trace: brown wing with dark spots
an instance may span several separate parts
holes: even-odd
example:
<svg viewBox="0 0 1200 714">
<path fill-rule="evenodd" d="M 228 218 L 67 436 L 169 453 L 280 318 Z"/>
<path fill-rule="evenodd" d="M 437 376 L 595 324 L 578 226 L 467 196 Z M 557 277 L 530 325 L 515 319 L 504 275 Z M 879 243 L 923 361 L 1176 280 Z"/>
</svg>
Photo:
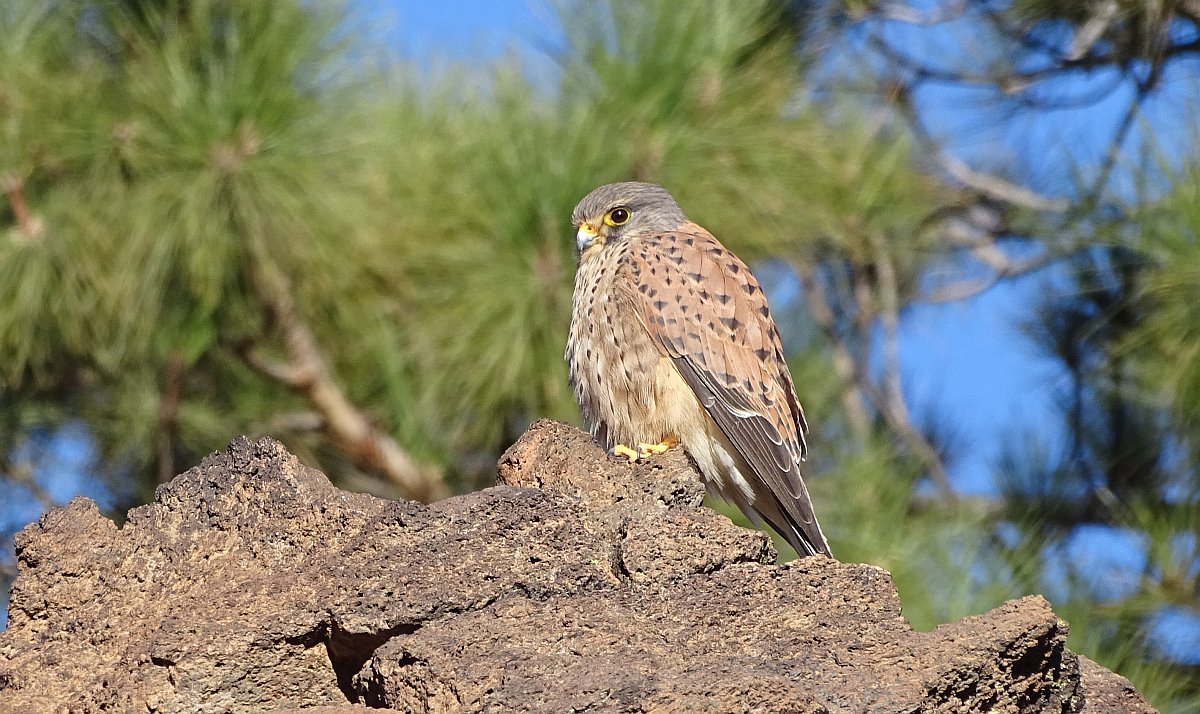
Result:
<svg viewBox="0 0 1200 714">
<path fill-rule="evenodd" d="M 770 316 L 765 295 L 746 265 L 701 227 L 688 223 L 680 231 L 654 234 L 637 240 L 625 258 L 625 267 L 641 298 L 640 318 L 663 354 L 670 357 L 707 411 L 755 473 L 745 475 L 760 495 L 764 484 L 785 523 L 771 523 L 801 554 L 830 553 L 820 529 L 798 467 L 806 454 L 804 435 L 808 429 L 784 358 L 778 332 Z"/>
</svg>

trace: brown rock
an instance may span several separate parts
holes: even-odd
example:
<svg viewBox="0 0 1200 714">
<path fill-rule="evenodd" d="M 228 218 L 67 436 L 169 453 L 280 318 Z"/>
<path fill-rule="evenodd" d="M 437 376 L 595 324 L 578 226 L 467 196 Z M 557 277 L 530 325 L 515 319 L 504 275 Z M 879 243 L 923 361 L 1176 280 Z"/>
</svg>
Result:
<svg viewBox="0 0 1200 714">
<path fill-rule="evenodd" d="M 1127 679 L 1105 668 L 1086 657 L 1079 656 L 1081 679 L 1081 689 L 1087 694 L 1082 711 L 1086 714 L 1097 714 L 1113 712 L 1120 712 L 1132 714 L 1156 714 L 1156 710 L 1149 704 Z"/>
<path fill-rule="evenodd" d="M 13 589 L 9 630 L 0 635 L 0 712 L 115 711 L 164 712 L 305 711 L 346 714 L 371 706 L 409 711 L 870 712 L 1014 712 L 1153 711 L 1126 681 L 1065 649 L 1066 626 L 1040 597 L 1026 598 L 924 634 L 910 630 L 885 570 L 812 558 L 776 567 L 770 540 L 700 506 L 704 490 L 686 457 L 677 452 L 632 466 L 607 456 L 577 429 L 540 421 L 502 457 L 499 470 L 501 486 L 427 506 L 342 492 L 270 440 L 240 440 L 158 490 L 153 504 L 133 510 L 120 530 L 83 498 L 48 514 L 18 536 L 19 576 Z"/>
</svg>

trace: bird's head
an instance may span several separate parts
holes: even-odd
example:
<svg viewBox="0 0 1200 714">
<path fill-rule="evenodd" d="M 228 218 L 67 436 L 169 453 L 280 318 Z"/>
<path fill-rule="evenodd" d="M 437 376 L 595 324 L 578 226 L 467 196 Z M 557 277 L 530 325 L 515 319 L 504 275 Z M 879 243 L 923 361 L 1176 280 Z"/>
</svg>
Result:
<svg viewBox="0 0 1200 714">
<path fill-rule="evenodd" d="M 667 190 L 655 184 L 639 182 L 625 182 L 603 185 L 593 190 L 582 199 L 573 211 L 572 224 L 575 228 L 577 254 L 581 260 L 604 246 L 617 244 L 631 236 L 649 232 L 676 230 L 687 221 L 681 209 Z"/>
</svg>

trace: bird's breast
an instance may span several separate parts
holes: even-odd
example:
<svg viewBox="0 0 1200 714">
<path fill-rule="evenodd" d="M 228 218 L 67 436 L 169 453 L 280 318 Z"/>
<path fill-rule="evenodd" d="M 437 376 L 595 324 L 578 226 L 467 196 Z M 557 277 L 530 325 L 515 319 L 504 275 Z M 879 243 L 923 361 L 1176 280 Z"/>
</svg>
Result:
<svg viewBox="0 0 1200 714">
<path fill-rule="evenodd" d="M 581 264 L 576 276 L 571 322 L 566 353 L 571 382 L 584 419 L 591 432 L 610 448 L 617 443 L 657 442 L 667 435 L 662 424 L 663 360 L 641 320 L 640 309 L 633 287 L 619 269 L 619 253 L 606 260 L 602 255 Z"/>
</svg>

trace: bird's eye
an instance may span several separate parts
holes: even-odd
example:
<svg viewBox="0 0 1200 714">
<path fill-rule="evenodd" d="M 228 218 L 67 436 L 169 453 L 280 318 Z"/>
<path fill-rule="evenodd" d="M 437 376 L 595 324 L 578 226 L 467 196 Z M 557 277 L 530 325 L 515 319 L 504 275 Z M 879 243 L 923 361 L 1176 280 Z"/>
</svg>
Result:
<svg viewBox="0 0 1200 714">
<path fill-rule="evenodd" d="M 608 212 L 603 221 L 610 226 L 618 226 L 627 223 L 630 218 L 630 211 L 623 207 L 618 207 Z"/>
</svg>

